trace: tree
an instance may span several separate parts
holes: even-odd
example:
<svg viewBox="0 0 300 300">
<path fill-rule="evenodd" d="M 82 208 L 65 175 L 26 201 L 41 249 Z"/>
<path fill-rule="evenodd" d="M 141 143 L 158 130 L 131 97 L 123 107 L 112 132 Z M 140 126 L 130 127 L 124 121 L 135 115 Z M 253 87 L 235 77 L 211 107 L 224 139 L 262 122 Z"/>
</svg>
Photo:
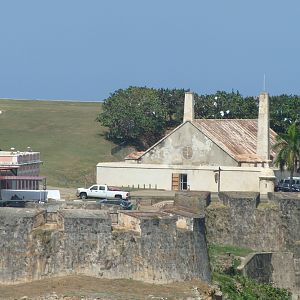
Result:
<svg viewBox="0 0 300 300">
<path fill-rule="evenodd" d="M 184 103 L 185 91 L 184 89 L 162 89 L 162 88 L 158 90 L 158 96 L 161 102 L 165 109 L 166 113 L 166 118 L 167 126 L 171 127 L 179 125 L 182 121 Z"/>
<path fill-rule="evenodd" d="M 144 149 L 152 145 L 160 139 L 167 129 L 177 126 L 182 122 L 184 106 L 184 97 L 185 89 L 156 89 L 144 87 L 130 87 L 126 89 L 120 89 L 111 94 L 104 102 L 103 107 L 103 112 L 98 115 L 97 120 L 103 125 L 109 128 L 108 138 L 119 144 L 129 144 L 137 146 L 137 148 Z M 232 92 L 218 91 L 214 94 L 200 95 L 195 94 L 195 118 L 221 119 L 257 119 L 258 111 L 258 98 L 250 97 L 243 97 L 237 90 Z M 296 96 L 280 95 L 280 96 L 270 96 L 270 122 L 271 128 L 280 134 L 286 132 L 289 125 L 300 118 L 300 97 Z"/>
<path fill-rule="evenodd" d="M 270 124 L 272 129 L 279 133 L 283 133 L 287 132 L 288 127 L 295 121 L 300 119 L 300 97 L 293 95 L 282 95 L 278 96 L 270 96 Z"/>
<path fill-rule="evenodd" d="M 275 165 L 280 167 L 280 169 L 282 172 L 285 166 L 290 172 L 290 180 L 289 187 L 291 192 L 292 186 L 293 175 L 297 167 L 298 163 L 300 159 L 300 134 L 299 127 L 295 121 L 288 129 L 286 134 L 282 134 L 281 136 L 277 136 L 277 141 L 274 147 L 274 151 L 279 151 L 275 161 Z"/>
<path fill-rule="evenodd" d="M 162 135 L 164 133 L 166 120 L 165 121 L 166 111 L 159 98 L 156 90 L 144 87 L 130 87 L 124 90 L 120 89 L 113 93 L 109 98 L 104 101 L 103 108 L 103 112 L 98 115 L 97 120 L 103 125 L 109 127 L 108 138 L 120 143 L 132 144 L 140 148 L 147 148 L 158 140 Z"/>
<path fill-rule="evenodd" d="M 195 108 L 196 118 L 223 119 L 221 118 L 238 119 L 252 119 L 257 118 L 258 107 L 257 102 L 253 97 L 249 97 L 243 98 L 239 91 L 228 93 L 224 91 L 219 91 L 215 94 L 205 95 L 198 96 L 196 93 L 195 98 Z"/>
</svg>

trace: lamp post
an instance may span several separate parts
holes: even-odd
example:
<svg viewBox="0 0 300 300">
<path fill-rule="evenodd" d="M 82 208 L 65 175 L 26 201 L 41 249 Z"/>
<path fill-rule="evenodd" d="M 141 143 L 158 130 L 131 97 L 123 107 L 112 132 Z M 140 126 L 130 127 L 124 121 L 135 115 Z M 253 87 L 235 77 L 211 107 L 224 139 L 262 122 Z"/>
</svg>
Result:
<svg viewBox="0 0 300 300">
<path fill-rule="evenodd" d="M 220 185 L 221 179 L 220 174 L 221 176 L 221 170 L 220 165 L 217 170 L 214 170 L 215 181 L 218 185 L 218 195 L 220 192 Z"/>
</svg>

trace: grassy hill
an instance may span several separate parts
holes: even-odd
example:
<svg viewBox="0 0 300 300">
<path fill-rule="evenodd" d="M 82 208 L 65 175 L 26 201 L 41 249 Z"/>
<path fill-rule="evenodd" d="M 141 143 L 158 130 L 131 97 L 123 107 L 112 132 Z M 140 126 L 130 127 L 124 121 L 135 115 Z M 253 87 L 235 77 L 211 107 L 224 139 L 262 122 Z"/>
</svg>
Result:
<svg viewBox="0 0 300 300">
<path fill-rule="evenodd" d="M 105 130 L 95 119 L 101 109 L 101 103 L 82 102 L 52 101 L 10 100 L 2 100 L 0 102 L 0 109 L 2 112 L 0 115 L 0 149 L 7 150 L 13 147 L 20 151 L 25 151 L 29 145 L 35 151 L 40 151 L 43 163 L 41 170 L 41 175 L 47 176 L 47 184 L 54 186 L 73 186 L 84 185 L 86 182 L 91 183 L 95 181 L 96 164 L 101 161 L 114 161 L 119 160 L 128 153 L 125 148 L 112 155 L 110 150 L 115 149 L 116 145 L 104 139 Z"/>
</svg>

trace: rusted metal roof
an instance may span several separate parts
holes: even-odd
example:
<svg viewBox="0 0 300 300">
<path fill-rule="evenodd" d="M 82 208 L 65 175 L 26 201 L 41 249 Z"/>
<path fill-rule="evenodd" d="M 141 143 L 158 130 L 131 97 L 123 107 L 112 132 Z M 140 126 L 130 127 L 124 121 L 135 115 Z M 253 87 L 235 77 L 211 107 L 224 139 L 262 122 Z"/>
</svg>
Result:
<svg viewBox="0 0 300 300">
<path fill-rule="evenodd" d="M 261 162 L 262 160 L 256 153 L 258 121 L 255 119 L 195 119 L 192 123 L 204 134 L 217 145 L 237 161 L 240 162 Z M 277 134 L 270 128 L 270 153 L 274 158 L 276 154 L 272 149 L 272 147 L 275 143 Z"/>
<path fill-rule="evenodd" d="M 125 160 L 136 160 L 140 158 L 145 152 L 146 151 L 135 151 L 131 153 L 125 157 Z"/>
</svg>

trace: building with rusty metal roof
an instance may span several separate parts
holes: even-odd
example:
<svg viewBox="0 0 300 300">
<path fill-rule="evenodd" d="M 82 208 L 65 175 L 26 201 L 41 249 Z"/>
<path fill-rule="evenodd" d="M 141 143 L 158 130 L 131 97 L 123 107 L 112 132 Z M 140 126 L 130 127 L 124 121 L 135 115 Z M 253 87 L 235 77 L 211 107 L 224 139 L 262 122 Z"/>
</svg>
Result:
<svg viewBox="0 0 300 300">
<path fill-rule="evenodd" d="M 275 177 L 273 171 L 264 172 L 265 176 L 261 175 L 262 169 L 269 168 L 277 154 L 271 148 L 275 143 L 277 134 L 269 128 L 269 98 L 267 93 L 263 92 L 259 98 L 259 119 L 194 119 L 194 93 L 187 92 L 185 96 L 184 115 L 183 123 L 178 126 L 146 151 L 132 153 L 125 158 L 125 162 L 115 163 L 98 163 L 97 168 L 97 182 L 123 186 L 142 188 L 155 188 L 171 190 L 236 191 L 260 191 L 263 181 L 266 191 L 272 191 Z"/>
</svg>

